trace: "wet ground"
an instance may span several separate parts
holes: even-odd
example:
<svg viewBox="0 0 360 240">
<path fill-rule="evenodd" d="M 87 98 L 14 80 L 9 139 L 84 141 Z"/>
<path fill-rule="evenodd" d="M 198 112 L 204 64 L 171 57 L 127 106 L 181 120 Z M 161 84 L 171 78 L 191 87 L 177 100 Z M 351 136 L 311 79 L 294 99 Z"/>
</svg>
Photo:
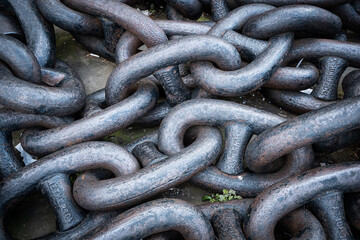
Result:
<svg viewBox="0 0 360 240">
<path fill-rule="evenodd" d="M 39 193 L 35 193 L 18 204 L 8 212 L 6 220 L 7 227 L 12 236 L 18 239 L 30 239 L 56 231 L 55 217 L 49 204 L 45 198 Z M 76 69 L 85 84 L 87 93 L 91 93 L 105 86 L 108 76 L 115 67 L 115 64 L 90 54 L 82 47 L 78 44 L 70 34 L 57 28 L 57 54 L 58 58 L 68 63 Z M 210 193 L 186 183 L 174 188 L 169 189 L 167 192 L 157 197 L 171 197 L 183 199 L 195 204 L 201 204 L 203 196 Z M 243 97 L 232 99 L 240 103 L 266 110 L 284 117 L 292 117 L 295 116 L 273 105 L 260 94 L 257 92 Z M 156 130 L 156 128 L 149 128 L 129 127 L 105 138 L 105 140 L 124 145 L 146 134 Z M 360 152 L 360 145 L 355 145 L 328 155 L 317 158 L 318 164 L 339 162 L 346 161 L 354 161 L 359 160 Z M 19 140 L 19 133 L 16 133 L 14 139 L 16 145 Z M 162 18 L 162 16 L 155 16 L 155 18 Z"/>
</svg>

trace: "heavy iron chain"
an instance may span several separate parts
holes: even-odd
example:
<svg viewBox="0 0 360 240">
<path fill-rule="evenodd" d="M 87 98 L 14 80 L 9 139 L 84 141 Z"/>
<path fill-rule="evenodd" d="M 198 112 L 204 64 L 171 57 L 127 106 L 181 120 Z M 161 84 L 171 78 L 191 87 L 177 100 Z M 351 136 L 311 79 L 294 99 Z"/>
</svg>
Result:
<svg viewBox="0 0 360 240">
<path fill-rule="evenodd" d="M 6 230 L 5 214 L 12 203 L 37 189 L 46 195 L 55 212 L 58 231 L 39 239 L 245 239 L 252 240 L 275 239 L 275 227 L 295 239 L 358 239 L 360 229 L 360 163 L 347 162 L 318 167 L 316 161 L 318 154 L 325 154 L 360 142 L 360 70 L 351 71 L 342 79 L 343 98 L 338 96 L 338 86 L 347 67 L 360 68 L 360 44 L 349 39 L 360 32 L 360 0 L 165 0 L 167 20 L 154 20 L 135 9 L 136 0 L 0 0 L 0 239 L 13 239 Z M 88 51 L 117 64 L 108 78 L 105 88 L 86 96 L 84 84 L 74 68 L 56 58 L 54 25 L 67 31 Z M 190 182 L 202 188 L 217 192 L 223 189 L 232 189 L 244 199 L 195 205 L 179 199 L 153 199 L 161 193 L 184 182 Z M 125 146 L 102 141 L 103 137 L 135 124 L 142 126 L 158 126 L 158 130 Z M 236 103 L 234 98 L 250 94 L 258 91 L 274 104 L 297 115 L 293 117 L 283 117 L 265 110 Z M 12 147 L 12 132 L 22 129 L 21 146 L 38 161 L 25 167 Z M 210 21 L 196 21 L 204 12 L 211 15 Z M 72 187 L 68 175 L 79 173 Z M 311 94 L 303 93 L 304 89 L 312 89 Z M 143 44 L 147 50 L 138 51 Z"/>
</svg>

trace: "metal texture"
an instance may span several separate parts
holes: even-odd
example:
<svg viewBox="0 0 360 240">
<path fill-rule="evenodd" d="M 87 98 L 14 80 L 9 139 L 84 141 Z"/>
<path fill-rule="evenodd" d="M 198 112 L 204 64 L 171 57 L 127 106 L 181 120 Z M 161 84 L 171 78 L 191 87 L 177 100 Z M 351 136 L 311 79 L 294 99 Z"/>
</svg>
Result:
<svg viewBox="0 0 360 240">
<path fill-rule="evenodd" d="M 344 98 L 349 98 L 357 96 L 360 96 L 360 72 L 358 69 L 347 74 L 344 78 L 342 82 L 342 86 L 344 94 Z"/>
<path fill-rule="evenodd" d="M 315 38 L 305 38 L 303 39 L 295 40 L 291 48 L 287 54 L 284 60 L 284 65 L 295 60 L 306 59 L 312 59 L 310 60 L 318 59 L 324 56 L 329 56 L 338 57 L 344 59 L 348 61 L 349 66 L 358 67 L 360 66 L 360 59 L 359 55 L 360 51 L 360 44 L 355 42 L 343 42 L 338 40 Z"/>
<path fill-rule="evenodd" d="M 303 148 L 296 151 L 288 156 L 285 164 L 280 170 L 274 173 L 264 174 L 255 174 L 242 171 L 237 175 L 233 176 L 220 171 L 216 166 L 210 166 L 205 170 L 199 173 L 191 179 L 192 182 L 201 187 L 215 191 L 221 191 L 224 189 L 229 188 L 234 190 L 242 196 L 251 197 L 255 196 L 267 187 L 287 177 L 300 172 L 306 169 L 310 169 L 313 164 L 314 158 L 311 149 L 307 148 Z M 155 148 L 154 142 L 154 138 L 156 134 L 151 134 L 135 143 L 132 152 L 143 165 L 150 165 L 167 158 L 163 155 Z M 242 163 L 239 159 L 238 165 L 242 165 Z"/>
<path fill-rule="evenodd" d="M 343 5 L 338 6 L 333 9 L 334 13 L 338 15 L 341 19 L 345 28 L 349 29 L 356 32 L 359 32 L 360 22 L 360 17 L 358 11 L 354 8 L 352 4 L 348 3 Z M 355 2 L 357 1 L 353 1 L 351 2 Z"/>
<path fill-rule="evenodd" d="M 222 172 L 214 166 L 210 166 L 205 170 L 201 172 L 192 178 L 191 181 L 198 186 L 214 191 L 220 192 L 224 189 L 229 188 L 235 190 L 237 194 L 246 197 L 254 197 L 268 187 L 288 177 L 312 168 L 314 159 L 312 150 L 309 148 L 302 148 L 295 151 L 287 157 L 285 162 L 281 169 L 273 173 L 260 174 L 256 174 L 249 172 L 244 172 L 238 175 L 229 175 Z"/>
<path fill-rule="evenodd" d="M 229 11 L 229 10 L 227 6 L 226 0 L 213 0 L 211 1 L 212 17 L 214 21 L 217 21 L 225 16 Z"/>
<path fill-rule="evenodd" d="M 291 234 L 293 239 L 306 239 L 323 240 L 327 239 L 325 233 L 324 228 L 316 217 L 309 211 L 301 208 L 291 212 L 281 219 L 278 224 L 287 232 Z"/>
<path fill-rule="evenodd" d="M 165 231 L 174 230 L 178 231 L 185 239 L 194 240 L 211 240 L 216 238 L 210 223 L 198 209 L 192 205 L 184 201 L 176 199 L 161 199 L 145 203 L 128 210 L 114 218 L 101 230 L 90 236 L 86 236 L 86 239 L 135 239 L 143 238 L 152 234 Z"/>
<path fill-rule="evenodd" d="M 168 42 L 148 49 L 135 55 L 131 58 L 118 64 L 116 68 L 109 77 L 106 87 L 106 95 L 107 101 L 110 105 L 122 100 L 130 86 L 140 79 L 148 76 L 157 70 L 171 65 L 183 63 L 188 61 L 205 60 L 213 61 L 220 67 L 227 70 L 232 70 L 240 67 L 241 60 L 240 56 L 234 47 L 223 40 L 222 39 L 210 36 L 187 36 L 177 40 L 172 40 Z M 184 47 L 188 49 L 187 51 L 183 51 Z"/>
<path fill-rule="evenodd" d="M 42 83 L 41 78 L 41 70 L 40 66 L 32 52 L 20 41 L 12 37 L 6 35 L 0 34 L 0 59 L 9 66 L 13 73 L 16 77 L 32 83 L 36 83 L 38 84 Z"/>
<path fill-rule="evenodd" d="M 184 16 L 190 19 L 196 20 L 197 19 L 201 16 L 202 12 L 202 6 L 199 0 L 165 0 L 166 2 L 172 6 Z"/>
<path fill-rule="evenodd" d="M 284 216 L 288 213 L 316 198 L 320 194 L 326 191 L 336 190 L 343 192 L 356 192 L 360 190 L 358 179 L 360 172 L 360 167 L 359 163 L 354 162 L 348 163 L 336 164 L 329 166 L 314 169 L 298 175 L 291 177 L 268 188 L 257 196 L 254 202 L 249 209 L 248 217 L 245 222 L 245 233 L 248 239 L 254 240 L 261 239 L 275 239 L 273 233 L 276 223 Z M 338 226 L 340 233 L 343 226 Z"/>
<path fill-rule="evenodd" d="M 214 230 L 216 235 L 219 240 L 232 239 L 246 240 L 246 239 L 242 231 L 239 214 L 234 210 L 225 210 L 220 213 L 216 213 L 214 217 L 213 218 L 213 224 Z"/>
<path fill-rule="evenodd" d="M 63 2 L 72 7 L 89 13 L 95 15 L 107 18 L 112 21 L 117 23 L 124 28 L 138 36 L 141 41 L 145 43 L 147 47 L 152 47 L 156 45 L 167 41 L 166 35 L 158 25 L 148 17 L 127 5 L 114 0 L 110 1 L 106 0 L 96 1 L 98 0 L 84 1 L 65 0 Z M 158 72 L 157 76 L 162 79 L 163 79 L 162 84 L 167 93 L 167 99 L 171 105 L 175 105 L 189 98 L 189 94 L 186 88 L 181 81 L 177 67 L 170 67 Z M 119 101 L 112 100 L 107 102 L 111 105 Z M 107 99 L 112 99 L 112 96 L 108 96 Z"/>
<path fill-rule="evenodd" d="M 222 154 L 220 158 L 217 162 L 216 165 L 220 171 L 230 175 L 237 175 L 244 171 L 244 166 L 242 165 L 243 161 L 243 155 L 245 148 L 253 133 L 250 127 L 244 124 L 238 123 L 232 123 L 230 122 L 225 125 L 225 138 L 224 149 Z"/>
<path fill-rule="evenodd" d="M 317 69 L 314 65 L 310 64 L 304 64 L 304 66 L 298 68 L 290 67 L 280 67 L 262 87 L 269 88 L 281 89 L 290 90 L 302 90 L 307 89 L 313 86 L 318 80 L 319 73 Z"/>
<path fill-rule="evenodd" d="M 101 24 L 100 20 L 90 15 L 79 12 L 72 9 L 68 7 L 59 0 L 37 0 L 37 5 L 42 14 L 49 21 L 59 27 L 72 33 L 83 34 L 89 34 L 93 35 L 102 36 L 103 34 L 102 24 Z"/>
<path fill-rule="evenodd" d="M 285 120 L 284 118 L 261 110 L 234 103 L 218 100 L 202 99 L 200 100 L 192 100 L 174 107 L 161 123 L 158 138 L 158 146 L 161 151 L 167 155 L 173 155 L 180 151 L 183 147 L 183 140 L 185 131 L 191 126 L 198 125 L 223 125 L 227 123 L 237 123 L 246 124 L 254 134 L 259 134 L 266 129 L 279 124 Z M 225 188 L 230 188 L 235 190 L 243 196 L 254 196 L 267 187 L 282 179 L 312 167 L 313 159 L 312 150 L 308 146 L 295 151 L 291 154 L 283 167 L 280 171 L 273 174 L 269 174 L 259 175 L 246 172 L 236 176 L 232 176 L 221 172 L 215 166 L 210 166 L 205 170 L 193 177 L 192 181 L 199 185 L 213 190 L 220 191 Z M 248 144 L 245 140 L 242 144 Z M 240 165 L 240 159 L 238 159 Z"/>
<path fill-rule="evenodd" d="M 14 15 L 10 13 L 4 9 L 0 10 L 0 22 L 2 23 L 0 27 L 0 34 L 8 35 L 19 39 L 22 39 L 24 34 L 19 23 Z"/>
<path fill-rule="evenodd" d="M 50 234 L 37 238 L 37 240 L 59 240 L 78 239 L 82 239 L 88 234 L 92 233 L 98 228 L 105 225 L 107 223 L 113 218 L 119 214 L 119 212 L 117 211 L 112 211 L 108 212 L 89 212 L 85 219 L 73 228 L 70 229 L 65 231 L 60 231 Z"/>
<path fill-rule="evenodd" d="M 207 91 L 215 95 L 226 96 L 237 96 L 246 94 L 254 91 L 263 85 L 277 69 L 282 59 L 290 48 L 293 38 L 292 34 L 283 34 L 272 38 L 269 45 L 264 52 L 263 52 L 253 61 L 245 67 L 234 71 L 223 71 L 217 68 L 210 62 L 199 61 L 191 63 L 191 71 L 194 78 L 198 81 L 200 86 Z M 222 79 L 222 81 L 218 81 L 218 79 Z"/>
<path fill-rule="evenodd" d="M 287 90 L 269 89 L 263 89 L 262 91 L 263 95 L 269 99 L 272 103 L 285 109 L 288 111 L 300 114 L 306 113 L 312 111 L 317 110 L 335 103 L 335 101 L 326 101 L 318 99 L 311 95 L 305 93 L 294 91 Z"/>
<path fill-rule="evenodd" d="M 310 202 L 310 207 L 312 211 L 322 224 L 326 233 L 327 239 L 354 239 L 351 232 L 350 228 L 346 220 L 344 208 L 343 196 L 342 192 L 334 191 L 326 192 L 317 198 Z"/>
<path fill-rule="evenodd" d="M 56 174 L 49 177 L 39 183 L 39 188 L 42 193 L 46 196 L 50 203 L 53 207 L 56 218 L 57 228 L 60 231 L 65 231 L 79 224 L 84 218 L 85 214 L 81 208 L 77 206 L 72 196 L 72 191 L 69 176 L 66 174 Z"/>
<path fill-rule="evenodd" d="M 55 38 L 54 29 L 52 25 L 41 15 L 38 9 L 34 0 L 8 0 L 8 2 L 14 10 L 19 21 L 23 29 L 26 39 L 28 45 L 30 49 L 34 54 L 38 61 L 41 67 L 53 67 L 55 63 Z"/>
<path fill-rule="evenodd" d="M 0 175 L 0 180 L 19 170 L 23 165 L 23 164 L 17 156 L 13 148 L 11 132 L 25 128 L 32 127 L 38 127 L 51 128 L 60 126 L 64 125 L 70 121 L 58 117 L 54 117 L 43 115 L 37 115 L 18 112 L 13 111 L 5 109 L 0 109 Z"/>
<path fill-rule="evenodd" d="M 69 174 L 90 169 L 99 168 L 108 169 L 117 175 L 128 174 L 136 171 L 139 169 L 139 165 L 136 159 L 124 149 L 111 143 L 101 142 L 87 142 L 67 148 L 51 154 L 43 158 L 38 161 L 23 168 L 2 181 L 0 184 L 0 192 L 2 193 L 0 196 L 0 223 L 1 221 L 0 236 L 2 239 L 6 239 L 6 234 L 3 227 L 3 218 L 6 210 L 11 202 L 35 189 L 40 181 L 45 179 L 53 174 L 60 173 L 67 173 Z"/>
<path fill-rule="evenodd" d="M 12 139 L 11 132 L 1 131 L 0 132 L 0 181 L 4 178 L 19 170 L 23 165 L 23 164 L 17 157 L 12 145 Z"/>
<path fill-rule="evenodd" d="M 350 146 L 351 157 L 356 157 L 360 138 L 360 70 L 355 70 L 347 74 L 337 89 L 347 66 L 360 68 L 360 46 L 358 42 L 360 1 L 335 0 L 177 0 L 151 1 L 132 6 L 137 0 L 0 0 L 0 239 L 12 239 L 7 221 L 12 217 L 9 211 L 33 191 L 40 191 L 47 199 L 55 213 L 57 230 L 37 239 L 145 239 L 149 240 L 190 239 L 358 239 L 360 235 L 360 187 L 359 183 L 360 167 L 359 162 L 334 164 L 332 155 L 324 162 L 329 165 L 311 170 L 312 166 L 322 165 L 328 153 Z M 107 79 L 105 87 L 86 96 L 84 85 L 74 69 L 55 57 L 55 37 L 53 24 L 69 32 L 78 43 L 89 52 L 115 63 L 114 69 Z M 182 189 L 182 182 L 208 190 L 209 203 L 193 205 L 182 200 L 162 198 Z M 14 149 L 12 136 L 20 133 L 21 156 L 26 156 L 23 163 Z M 133 138 L 133 130 L 142 132 L 144 126 L 158 127 L 139 139 Z M 261 94 L 274 104 L 301 116 L 295 116 L 272 106 Z M 123 147 L 105 141 L 128 142 L 130 138 L 135 140 Z M 160 8 L 161 15 L 166 13 L 168 20 L 158 20 Z M 238 196 L 245 198 L 225 202 Z M 336 162 L 348 161 L 340 158 Z"/>
<path fill-rule="evenodd" d="M 315 142 L 323 140 L 330 137 L 359 127 L 358 115 L 353 113 L 358 113 L 360 110 L 360 97 L 349 98 L 344 100 L 323 108 L 317 111 L 310 112 L 297 117 L 290 120 L 264 132 L 257 136 L 248 146 L 245 153 L 245 160 L 248 168 L 256 172 L 261 172 L 266 166 L 279 157 L 303 146 L 306 146 Z M 326 121 L 326 126 L 322 123 Z M 276 149 L 275 151 L 271 149 Z"/>
<path fill-rule="evenodd" d="M 244 27 L 242 33 L 251 37 L 261 39 L 265 39 L 278 34 L 289 32 L 299 32 L 303 34 L 312 34 L 322 36 L 333 37 L 337 34 L 340 33 L 342 24 L 341 19 L 337 16 L 328 11 L 321 8 L 309 5 L 294 5 L 290 6 L 283 6 L 266 12 L 249 20 Z"/>
<path fill-rule="evenodd" d="M 350 1 L 348 0 L 235 0 L 236 3 L 240 5 L 254 3 L 264 3 L 269 4 L 275 6 L 280 6 L 298 4 L 307 4 L 325 8 L 331 7 L 344 4 Z"/>
<path fill-rule="evenodd" d="M 345 195 L 345 205 L 346 215 L 348 218 L 351 225 L 357 229 L 360 229 L 360 220 L 359 216 L 360 206 L 360 195 L 357 193 L 353 193 L 355 194 L 351 194 Z"/>
<path fill-rule="evenodd" d="M 75 71 L 63 62 L 57 60 L 56 68 L 55 70 L 47 69 L 47 78 L 53 79 L 59 77 L 58 71 L 60 71 L 62 75 L 61 81 L 56 87 L 52 87 L 43 85 L 39 85 L 29 82 L 27 82 L 15 77 L 4 65 L 0 65 L 0 83 L 1 87 L 0 92 L 0 104 L 14 110 L 37 114 L 43 114 L 61 116 L 72 114 L 80 110 L 83 106 L 85 99 L 85 88 L 81 80 Z M 21 99 L 19 95 L 13 93 L 21 93 Z"/>
<path fill-rule="evenodd" d="M 221 150 L 222 141 L 220 132 L 216 129 L 207 127 L 200 130 L 197 140 L 191 145 L 178 154 L 150 166 L 144 168 L 133 174 L 102 180 L 98 180 L 95 175 L 87 174 L 83 175 L 75 181 L 73 194 L 78 204 L 84 208 L 90 210 L 102 210 L 133 206 L 137 203 L 141 202 L 148 198 L 164 191 L 169 188 L 186 181 L 199 172 L 211 164 L 217 157 Z"/>
<path fill-rule="evenodd" d="M 24 132 L 21 138 L 21 143 L 24 149 L 29 153 L 39 156 L 43 156 L 72 145 L 79 143 L 98 139 L 116 131 L 129 125 L 137 119 L 153 108 L 157 99 L 158 93 L 156 86 L 152 82 L 144 80 L 140 85 L 138 90 L 133 95 L 118 103 L 105 109 L 98 113 L 87 117 L 82 118 L 70 124 L 60 127 L 42 131 L 28 129 Z"/>
<path fill-rule="evenodd" d="M 330 101 L 336 101 L 338 98 L 337 90 L 341 75 L 342 75 L 347 67 L 347 63 L 344 59 L 333 57 L 325 57 L 320 60 L 320 76 L 319 80 L 311 94 L 315 97 L 319 99 Z M 341 34 L 335 39 L 342 41 L 346 41 L 346 34 Z"/>
<path fill-rule="evenodd" d="M 90 52 L 94 54 L 96 54 L 110 61 L 114 61 L 115 57 L 113 53 L 112 53 L 107 49 L 103 40 L 103 39 L 96 36 L 87 35 L 83 35 L 73 34 L 74 38 L 86 49 Z"/>
</svg>

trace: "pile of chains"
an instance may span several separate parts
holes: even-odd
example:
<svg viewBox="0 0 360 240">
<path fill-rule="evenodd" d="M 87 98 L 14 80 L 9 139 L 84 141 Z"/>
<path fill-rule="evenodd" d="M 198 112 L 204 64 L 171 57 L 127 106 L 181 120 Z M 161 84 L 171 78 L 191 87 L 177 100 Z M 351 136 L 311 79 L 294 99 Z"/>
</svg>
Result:
<svg viewBox="0 0 360 240">
<path fill-rule="evenodd" d="M 315 153 L 325 154 L 360 142 L 360 70 L 350 71 L 339 84 L 346 67 L 360 68 L 360 44 L 346 39 L 360 32 L 360 1 L 340 0 L 165 0 L 167 20 L 153 20 L 134 7 L 136 1 L 126 0 L 0 0 L 0 239 L 12 239 L 6 228 L 6 213 L 10 206 L 34 191 L 41 191 L 48 199 L 56 215 L 57 231 L 39 239 L 247 239 L 252 240 L 275 239 L 275 227 L 281 229 L 292 239 L 355 239 L 360 229 L 360 163 L 355 161 L 319 166 L 315 163 Z M 74 69 L 56 57 L 54 25 L 69 32 L 88 51 L 116 63 L 116 69 L 109 75 L 105 88 L 86 96 L 84 84 Z M 242 199 L 193 205 L 183 200 L 153 197 L 185 182 L 215 192 L 233 188 Z M 233 99 L 259 90 L 272 103 L 297 115 L 288 118 L 260 109 L 236 103 Z M 104 137 L 134 124 L 145 126 L 158 126 L 158 130 L 124 146 L 104 141 Z M 21 148 L 39 160 L 26 166 L 19 159 L 12 143 L 12 132 L 22 129 Z M 212 17 L 209 21 L 195 21 L 205 12 Z M 73 185 L 68 176 L 79 173 Z M 343 95 L 339 97 L 338 85 L 342 87 Z M 145 51 L 138 50 L 141 45 L 146 45 Z M 302 91 L 311 88 L 311 95 Z"/>
</svg>

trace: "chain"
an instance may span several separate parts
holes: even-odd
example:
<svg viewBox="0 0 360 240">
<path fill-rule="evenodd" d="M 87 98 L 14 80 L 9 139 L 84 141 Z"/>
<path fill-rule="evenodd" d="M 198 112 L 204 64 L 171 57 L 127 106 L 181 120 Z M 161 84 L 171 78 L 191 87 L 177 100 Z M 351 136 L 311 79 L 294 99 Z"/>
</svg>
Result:
<svg viewBox="0 0 360 240">
<path fill-rule="evenodd" d="M 340 0 L 181 0 L 151 1 L 156 8 L 160 4 L 168 19 L 153 19 L 137 9 L 139 3 L 135 0 L 0 0 L 0 239 L 13 239 L 7 228 L 6 215 L 10 206 L 35 191 L 41 192 L 53 208 L 56 218 L 57 231 L 38 239 L 224 239 L 357 239 L 360 235 L 360 204 L 360 163 L 344 160 L 324 166 L 318 160 L 327 154 L 360 143 L 360 70 L 348 71 L 349 67 L 360 68 L 360 45 L 357 41 L 360 25 L 360 1 Z M 55 26 L 69 32 L 86 50 L 116 64 L 104 88 L 88 95 L 76 68 L 56 58 Z M 183 183 L 188 183 L 213 192 L 230 190 L 243 198 L 195 205 L 182 199 L 163 198 L 160 194 Z M 131 126 L 156 127 L 156 131 L 135 140 L 126 145 L 107 142 L 103 138 Z M 260 93 L 273 104 L 292 113 L 287 116 L 281 116 L 261 106 L 241 104 L 239 100 Z M 24 153 L 36 160 L 25 165 L 14 149 L 12 134 L 21 130 L 20 143 Z M 206 21 L 196 21 L 205 15 Z"/>
</svg>

